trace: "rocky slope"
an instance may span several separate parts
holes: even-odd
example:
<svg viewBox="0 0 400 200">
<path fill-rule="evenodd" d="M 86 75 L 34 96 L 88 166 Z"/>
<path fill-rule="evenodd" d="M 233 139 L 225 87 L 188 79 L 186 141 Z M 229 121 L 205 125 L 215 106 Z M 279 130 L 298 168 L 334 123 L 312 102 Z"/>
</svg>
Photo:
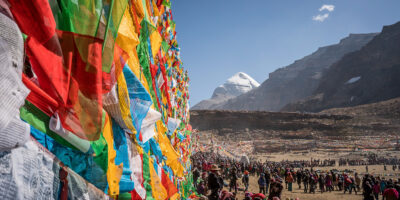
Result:
<svg viewBox="0 0 400 200">
<path fill-rule="evenodd" d="M 295 102 L 308 96 L 313 94 L 320 82 L 323 72 L 333 64 L 339 60 L 348 53 L 356 51 L 360 49 L 372 39 L 377 34 L 373 33 L 371 34 L 351 34 L 347 37 L 343 39 L 337 44 L 319 48 L 316 52 L 301 59 L 286 67 L 278 69 L 270 74 L 268 79 L 260 85 L 261 86 L 249 92 L 229 100 L 215 107 L 216 109 L 239 110 L 259 110 L 278 111 L 284 106 L 289 103 Z"/>
<path fill-rule="evenodd" d="M 250 91 L 251 90 L 258 87 L 260 84 L 244 72 L 240 72 L 229 78 L 226 82 L 215 89 L 211 98 L 207 100 L 203 100 L 191 108 L 193 110 L 211 109 L 215 109 L 219 105 L 230 99 Z"/>
<path fill-rule="evenodd" d="M 319 113 L 272 112 L 260 111 L 237 111 L 215 110 L 205 110 L 191 111 L 191 124 L 194 128 L 199 130 L 213 133 L 220 136 L 245 140 L 261 140 L 268 136 L 275 134 L 283 138 L 316 138 L 320 136 L 342 137 L 345 136 L 358 136 L 394 134 L 399 134 L 400 128 L 400 98 L 396 98 L 391 100 L 348 108 L 332 109 L 323 111 Z"/>
<path fill-rule="evenodd" d="M 339 61 L 334 64 L 324 73 L 318 86 L 312 95 L 301 101 L 287 105 L 281 110 L 287 111 L 318 112 L 325 109 L 340 107 L 346 107 L 382 101 L 400 96 L 400 21 L 396 24 L 384 27 L 381 33 L 360 50 L 349 54 L 345 56 Z"/>
</svg>

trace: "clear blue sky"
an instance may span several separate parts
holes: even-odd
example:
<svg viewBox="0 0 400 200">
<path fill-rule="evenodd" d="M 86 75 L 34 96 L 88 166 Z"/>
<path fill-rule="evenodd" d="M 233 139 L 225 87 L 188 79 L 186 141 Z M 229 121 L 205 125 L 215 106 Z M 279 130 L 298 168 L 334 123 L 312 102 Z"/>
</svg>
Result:
<svg viewBox="0 0 400 200">
<path fill-rule="evenodd" d="M 178 40 L 181 50 L 181 56 L 184 66 L 188 70 L 190 79 L 190 101 L 191 107 L 203 99 L 210 98 L 214 89 L 232 75 L 240 71 L 245 72 L 261 83 L 268 78 L 268 74 L 278 68 L 283 67 L 315 51 L 319 47 L 337 43 L 342 38 L 347 36 L 351 33 L 361 33 L 380 32 L 383 26 L 400 21 L 400 0 L 272 0 L 172 0 L 172 6 L 173 16 L 175 21 Z M 334 5 L 325 7 L 322 11 L 318 10 L 324 5 Z"/>
</svg>

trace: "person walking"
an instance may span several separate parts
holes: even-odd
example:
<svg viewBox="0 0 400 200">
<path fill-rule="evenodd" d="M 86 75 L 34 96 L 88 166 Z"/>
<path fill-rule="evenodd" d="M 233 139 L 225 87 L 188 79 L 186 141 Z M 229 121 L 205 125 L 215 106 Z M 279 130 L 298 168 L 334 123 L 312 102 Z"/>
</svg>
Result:
<svg viewBox="0 0 400 200">
<path fill-rule="evenodd" d="M 223 187 L 223 183 L 221 183 L 221 180 L 219 176 L 219 170 L 220 170 L 217 165 L 212 165 L 210 170 L 211 172 L 208 177 L 208 189 L 212 191 L 211 192 L 208 198 L 210 200 L 218 200 L 219 198 L 219 192 Z"/>
<path fill-rule="evenodd" d="M 325 181 L 323 173 L 322 175 L 321 173 L 318 179 L 319 187 L 321 193 L 325 192 L 325 186 L 324 188 L 325 184 Z"/>
<path fill-rule="evenodd" d="M 200 181 L 197 185 L 196 189 L 198 194 L 201 195 L 206 195 L 206 189 L 204 181 Z"/>
<path fill-rule="evenodd" d="M 198 177 L 199 178 L 200 177 L 200 173 L 197 167 L 196 166 L 193 172 L 193 179 L 194 187 L 197 188 Z"/>
<path fill-rule="evenodd" d="M 384 191 L 383 195 L 383 199 L 388 200 L 398 200 L 399 196 L 399 194 L 392 184 L 388 184 L 386 189 Z"/>
<path fill-rule="evenodd" d="M 365 184 L 363 184 L 363 194 L 364 200 L 374 200 L 373 191 L 374 193 L 373 189 L 372 182 L 370 178 L 368 178 L 365 182 Z"/>
<path fill-rule="evenodd" d="M 332 172 L 332 178 L 333 186 L 333 190 L 339 190 L 339 185 L 338 187 L 339 183 L 339 177 L 336 173 Z"/>
<path fill-rule="evenodd" d="M 242 183 L 243 183 L 245 187 L 245 191 L 248 191 L 249 183 L 249 172 L 246 170 L 244 173 L 243 177 L 242 178 Z"/>
<path fill-rule="evenodd" d="M 379 200 L 380 188 L 379 182 L 376 180 L 374 185 L 373 188 L 373 192 L 375 199 L 375 200 Z"/>
<path fill-rule="evenodd" d="M 339 175 L 338 180 L 338 188 L 340 192 L 343 188 L 344 190 L 344 176 L 339 174 L 338 177 Z"/>
<path fill-rule="evenodd" d="M 288 191 L 292 191 L 292 185 L 294 181 L 291 171 L 290 173 L 289 171 L 286 177 L 286 182 L 288 185 Z"/>
<path fill-rule="evenodd" d="M 354 191 L 357 196 L 356 184 L 355 179 L 351 176 L 349 177 L 351 181 L 350 188 L 350 194 L 351 194 L 353 190 L 354 190 Z"/>
<path fill-rule="evenodd" d="M 297 178 L 297 182 L 299 189 L 301 189 L 301 185 L 303 173 L 301 170 L 298 170 L 296 174 Z"/>
<path fill-rule="evenodd" d="M 265 190 L 266 184 L 266 182 L 264 173 L 260 173 L 260 175 L 258 181 L 259 189 L 259 193 L 261 193 L 265 195 L 266 193 L 266 188 Z"/>
<path fill-rule="evenodd" d="M 265 174 L 266 188 L 265 186 L 266 190 L 266 194 L 267 193 L 269 192 L 269 189 L 268 191 L 271 180 L 271 176 L 269 172 L 267 170 Z"/>
<path fill-rule="evenodd" d="M 310 174 L 309 183 L 309 193 L 314 193 L 315 195 L 316 185 L 318 181 L 318 179 L 316 175 L 316 174 Z"/>
<path fill-rule="evenodd" d="M 326 176 L 325 183 L 326 187 L 326 191 L 330 191 L 329 192 L 333 191 L 333 185 L 332 176 L 333 175 L 329 174 Z"/>
<path fill-rule="evenodd" d="M 355 180 L 355 183 L 357 191 L 360 192 L 361 181 L 361 177 L 357 174 L 359 173 L 355 173 L 355 178 L 354 176 Z"/>
<path fill-rule="evenodd" d="M 304 193 L 307 193 L 308 189 L 309 181 L 309 174 L 306 174 L 309 172 L 306 171 L 303 175 L 303 179 L 302 179 L 304 187 Z"/>
<path fill-rule="evenodd" d="M 284 171 L 283 175 L 285 183 L 285 189 L 288 189 L 288 183 L 287 180 L 286 182 L 287 178 L 289 171 L 289 170 L 287 167 Z"/>
<path fill-rule="evenodd" d="M 229 192 L 233 191 L 231 190 L 234 189 L 235 193 L 236 194 L 237 194 L 237 190 L 238 190 L 237 186 L 237 182 L 238 178 L 237 171 L 235 167 L 232 167 L 231 171 L 229 175 L 230 181 L 229 188 Z"/>
<path fill-rule="evenodd" d="M 383 194 L 383 193 L 386 188 L 387 183 L 386 182 L 385 177 L 382 177 L 382 179 L 380 183 L 380 189 L 382 196 Z"/>
<path fill-rule="evenodd" d="M 280 183 L 280 179 L 275 179 L 274 182 L 271 183 L 270 194 L 269 193 L 268 199 L 272 199 L 276 198 L 280 199 L 281 198 L 281 194 L 283 189 L 283 186 L 281 182 Z"/>
<path fill-rule="evenodd" d="M 351 190 L 350 190 L 352 182 L 350 178 L 350 176 L 349 178 L 346 174 L 344 177 L 344 195 L 348 190 L 351 195 Z"/>
</svg>

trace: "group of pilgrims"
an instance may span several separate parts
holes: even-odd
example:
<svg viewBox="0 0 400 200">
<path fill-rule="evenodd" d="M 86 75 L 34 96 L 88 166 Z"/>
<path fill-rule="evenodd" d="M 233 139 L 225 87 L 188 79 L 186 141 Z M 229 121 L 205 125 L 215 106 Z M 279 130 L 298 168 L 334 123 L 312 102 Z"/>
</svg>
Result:
<svg viewBox="0 0 400 200">
<path fill-rule="evenodd" d="M 285 161 L 277 162 L 267 161 L 263 162 L 257 161 L 240 161 L 221 156 L 211 152 L 198 152 L 192 156 L 194 186 L 201 199 L 220 200 L 233 200 L 238 199 L 239 194 L 243 192 L 245 200 L 280 200 L 284 189 L 291 193 L 296 187 L 305 193 L 310 193 L 341 192 L 345 194 L 362 195 L 363 199 L 368 200 L 376 200 L 380 199 L 389 200 L 400 200 L 399 196 L 400 188 L 400 179 L 385 179 L 385 177 L 376 176 L 366 173 L 362 175 L 351 170 L 339 171 L 334 169 L 323 171 L 314 168 L 318 166 L 331 166 L 332 160 L 312 160 L 313 165 L 308 165 L 302 166 L 303 161 Z M 249 187 L 250 179 L 257 179 L 258 187 L 258 191 L 249 191 Z M 368 171 L 368 165 L 366 165 L 366 171 Z"/>
</svg>

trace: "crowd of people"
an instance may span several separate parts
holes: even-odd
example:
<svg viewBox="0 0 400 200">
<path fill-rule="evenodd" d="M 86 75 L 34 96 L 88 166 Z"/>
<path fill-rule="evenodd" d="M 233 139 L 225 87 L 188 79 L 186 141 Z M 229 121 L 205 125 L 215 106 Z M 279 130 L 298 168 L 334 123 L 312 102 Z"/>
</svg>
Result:
<svg viewBox="0 0 400 200">
<path fill-rule="evenodd" d="M 335 166 L 336 164 L 336 160 L 328 159 L 314 159 L 312 160 L 298 160 L 288 161 L 288 160 L 279 162 L 282 165 L 287 165 L 294 168 L 298 168 L 313 167 L 322 167 Z"/>
<path fill-rule="evenodd" d="M 364 200 L 376 200 L 380 199 L 391 200 L 399 200 L 400 180 L 386 179 L 384 177 L 374 176 L 367 173 L 363 175 L 350 171 L 343 172 L 335 170 L 324 171 L 314 170 L 314 166 L 333 166 L 334 160 L 314 160 L 309 162 L 303 161 L 289 161 L 275 162 L 267 161 L 263 162 L 255 161 L 239 161 L 225 157 L 209 152 L 199 152 L 192 156 L 194 185 L 198 193 L 203 199 L 207 198 L 211 200 L 229 200 L 237 199 L 237 195 L 240 191 L 244 193 L 244 199 L 260 199 L 276 200 L 281 198 L 283 190 L 292 191 L 297 187 L 306 193 L 320 193 L 338 191 L 348 194 L 362 194 Z M 256 191 L 249 191 L 249 183 L 252 178 L 257 179 L 259 189 Z"/>
<path fill-rule="evenodd" d="M 368 154 L 370 155 L 366 155 L 366 159 L 346 159 L 342 158 L 338 160 L 339 167 L 340 166 L 351 166 L 370 165 L 386 165 L 399 166 L 398 168 L 400 169 L 400 159 L 391 157 L 387 157 L 379 156 L 376 154 Z"/>
</svg>

